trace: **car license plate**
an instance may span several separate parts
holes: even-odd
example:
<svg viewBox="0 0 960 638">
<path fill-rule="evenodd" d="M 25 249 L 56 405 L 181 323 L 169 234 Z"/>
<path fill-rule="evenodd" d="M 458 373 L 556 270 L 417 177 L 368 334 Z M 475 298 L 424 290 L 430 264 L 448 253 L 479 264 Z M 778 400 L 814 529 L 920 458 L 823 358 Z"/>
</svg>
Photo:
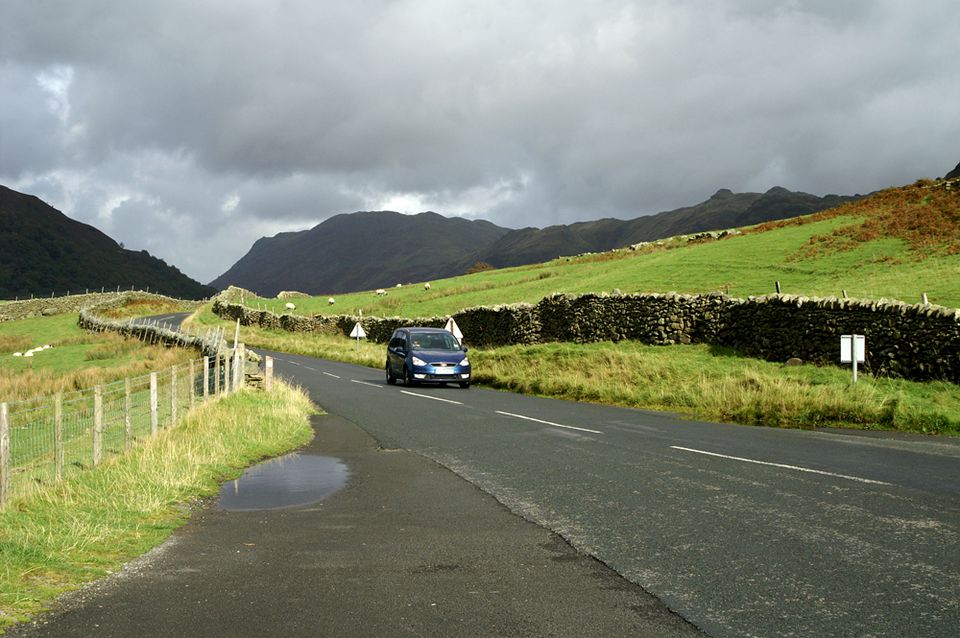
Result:
<svg viewBox="0 0 960 638">
<path fill-rule="evenodd" d="M 435 374 L 442 375 L 448 375 L 453 374 L 454 370 L 452 367 L 435 367 Z"/>
</svg>

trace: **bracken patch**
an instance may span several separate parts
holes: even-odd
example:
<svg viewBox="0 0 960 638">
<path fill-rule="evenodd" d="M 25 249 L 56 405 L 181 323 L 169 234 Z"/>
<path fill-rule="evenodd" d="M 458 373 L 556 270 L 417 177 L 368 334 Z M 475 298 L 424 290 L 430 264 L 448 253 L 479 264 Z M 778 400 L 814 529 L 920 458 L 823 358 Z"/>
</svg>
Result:
<svg viewBox="0 0 960 638">
<path fill-rule="evenodd" d="M 914 258 L 921 259 L 935 253 L 960 254 L 960 179 L 946 180 L 920 180 L 911 185 L 883 190 L 857 201 L 844 204 L 831 210 L 804 217 L 758 225 L 750 232 L 763 232 L 775 229 L 806 224 L 841 217 L 850 217 L 853 223 L 836 229 L 832 233 L 813 236 L 797 254 L 797 258 L 809 258 L 818 254 L 851 250 L 864 243 L 882 238 L 897 238 L 905 242 Z"/>
</svg>

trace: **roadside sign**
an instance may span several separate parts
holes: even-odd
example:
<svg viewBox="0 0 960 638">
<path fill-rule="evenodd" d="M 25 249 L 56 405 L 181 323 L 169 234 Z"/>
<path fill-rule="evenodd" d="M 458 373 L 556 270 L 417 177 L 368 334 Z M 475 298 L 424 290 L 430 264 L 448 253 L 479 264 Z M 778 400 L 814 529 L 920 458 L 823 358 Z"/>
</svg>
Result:
<svg viewBox="0 0 960 638">
<path fill-rule="evenodd" d="M 858 363 L 865 362 L 865 335 L 841 335 L 840 349 L 841 363 L 852 363 L 852 371 L 853 383 L 857 383 L 858 377 Z"/>
<path fill-rule="evenodd" d="M 444 329 L 452 334 L 459 340 L 463 340 L 463 334 L 459 328 L 453 317 L 450 317 L 444 328 Z"/>
<path fill-rule="evenodd" d="M 861 363 L 865 362 L 865 337 L 862 335 L 842 335 L 840 347 L 841 349 L 841 363 L 853 363 L 853 358 L 852 353 L 855 348 L 856 353 L 857 362 Z"/>
<path fill-rule="evenodd" d="M 357 352 L 359 352 L 359 343 L 361 338 L 366 338 L 366 334 L 359 321 L 355 325 L 349 336 L 352 338 L 356 338 L 357 344 Z"/>
</svg>

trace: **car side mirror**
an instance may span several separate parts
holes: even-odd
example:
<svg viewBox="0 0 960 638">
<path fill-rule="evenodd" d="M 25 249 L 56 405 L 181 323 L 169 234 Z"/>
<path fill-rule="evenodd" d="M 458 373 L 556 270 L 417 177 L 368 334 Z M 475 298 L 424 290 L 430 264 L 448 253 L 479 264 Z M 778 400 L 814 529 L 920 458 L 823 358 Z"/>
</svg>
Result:
<svg viewBox="0 0 960 638">
<path fill-rule="evenodd" d="M 468 350 L 468 346 L 464 345 L 462 347 L 463 352 L 466 353 Z"/>
</svg>

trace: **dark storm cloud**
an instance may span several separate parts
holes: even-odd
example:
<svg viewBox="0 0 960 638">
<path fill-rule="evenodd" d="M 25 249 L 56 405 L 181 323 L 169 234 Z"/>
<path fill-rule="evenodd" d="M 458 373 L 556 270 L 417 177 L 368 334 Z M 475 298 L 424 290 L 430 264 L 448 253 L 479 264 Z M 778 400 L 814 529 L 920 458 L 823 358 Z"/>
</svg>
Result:
<svg viewBox="0 0 960 638">
<path fill-rule="evenodd" d="M 651 1 L 539 2 L 359 1 L 60 2 L 6 1 L 0 9 L 0 182 L 44 197 L 72 216 L 96 225 L 133 248 L 143 247 L 205 281 L 225 270 L 261 235 L 310 226 L 333 214 L 383 206 L 485 217 L 509 226 L 542 225 L 605 216 L 629 217 L 694 203 L 722 188 L 765 190 L 775 184 L 820 194 L 861 192 L 943 173 L 956 163 L 960 82 L 954 59 L 960 20 L 949 2 L 730 0 L 710 3 Z"/>
</svg>

